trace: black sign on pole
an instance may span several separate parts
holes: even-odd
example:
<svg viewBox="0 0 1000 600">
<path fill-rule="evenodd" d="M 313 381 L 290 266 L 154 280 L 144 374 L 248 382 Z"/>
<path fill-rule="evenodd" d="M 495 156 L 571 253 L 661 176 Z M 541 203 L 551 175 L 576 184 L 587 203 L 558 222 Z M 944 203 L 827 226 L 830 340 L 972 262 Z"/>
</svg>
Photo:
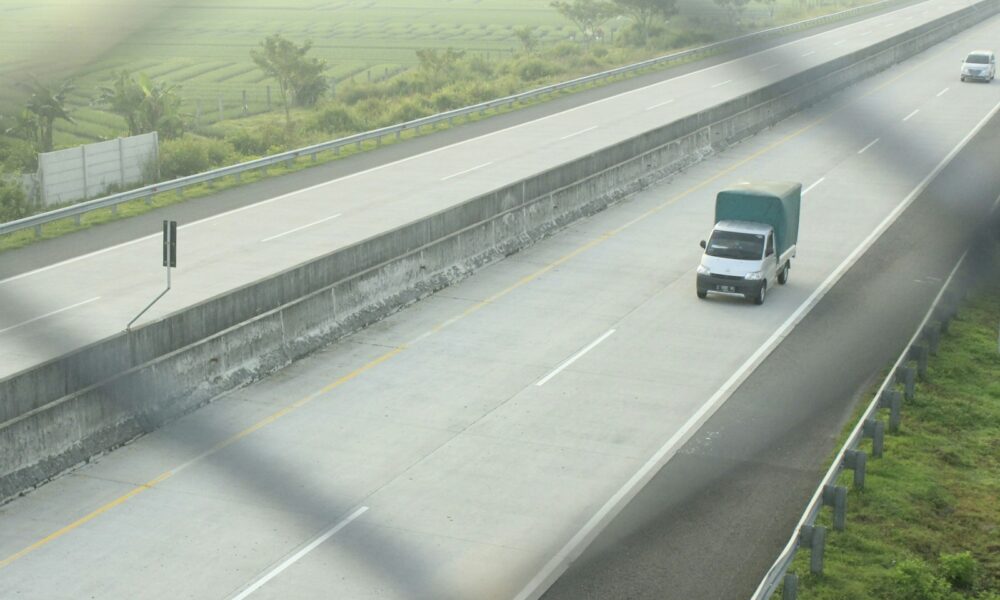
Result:
<svg viewBox="0 0 1000 600">
<path fill-rule="evenodd" d="M 164 220 L 163 223 L 163 267 L 176 267 L 177 261 L 177 222 Z"/>
</svg>

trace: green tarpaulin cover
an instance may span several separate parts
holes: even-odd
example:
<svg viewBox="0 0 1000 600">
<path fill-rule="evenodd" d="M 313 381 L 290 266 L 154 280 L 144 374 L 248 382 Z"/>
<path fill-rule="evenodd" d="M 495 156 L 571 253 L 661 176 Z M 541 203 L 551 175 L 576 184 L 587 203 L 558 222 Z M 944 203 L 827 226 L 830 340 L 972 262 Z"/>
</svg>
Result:
<svg viewBox="0 0 1000 600">
<path fill-rule="evenodd" d="M 769 224 L 774 229 L 776 249 L 779 256 L 783 255 L 789 247 L 797 244 L 801 196 L 801 184 L 796 182 L 767 181 L 739 183 L 719 192 L 716 199 L 715 222 L 727 220 L 749 221 Z"/>
</svg>

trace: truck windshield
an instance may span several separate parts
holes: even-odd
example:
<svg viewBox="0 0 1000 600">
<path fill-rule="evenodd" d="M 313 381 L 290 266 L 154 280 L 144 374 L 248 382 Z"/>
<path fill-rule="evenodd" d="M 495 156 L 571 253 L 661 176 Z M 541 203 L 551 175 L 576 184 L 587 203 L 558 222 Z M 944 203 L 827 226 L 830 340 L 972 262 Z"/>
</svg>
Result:
<svg viewBox="0 0 1000 600">
<path fill-rule="evenodd" d="M 706 247 L 706 254 L 717 257 L 744 260 L 760 260 L 764 251 L 765 236 L 761 234 L 753 234 L 719 230 L 715 230 L 712 235 Z"/>
</svg>

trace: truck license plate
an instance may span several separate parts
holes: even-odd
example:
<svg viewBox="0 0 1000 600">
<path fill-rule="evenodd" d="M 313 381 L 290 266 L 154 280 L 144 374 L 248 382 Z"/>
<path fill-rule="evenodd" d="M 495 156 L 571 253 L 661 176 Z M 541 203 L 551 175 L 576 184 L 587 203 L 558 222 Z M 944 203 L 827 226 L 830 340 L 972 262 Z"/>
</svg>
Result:
<svg viewBox="0 0 1000 600">
<path fill-rule="evenodd" d="M 735 292 L 735 288 L 734 286 L 724 285 L 721 285 L 717 286 L 719 291 L 724 292 L 728 292 L 733 293 Z"/>
</svg>

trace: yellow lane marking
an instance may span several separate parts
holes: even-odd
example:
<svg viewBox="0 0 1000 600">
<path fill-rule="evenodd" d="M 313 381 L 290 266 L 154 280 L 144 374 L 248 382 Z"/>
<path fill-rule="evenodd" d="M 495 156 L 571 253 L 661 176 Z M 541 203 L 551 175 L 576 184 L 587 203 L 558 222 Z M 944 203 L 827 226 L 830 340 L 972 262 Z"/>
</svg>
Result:
<svg viewBox="0 0 1000 600">
<path fill-rule="evenodd" d="M 292 403 L 244 430 L 220 442 L 206 451 L 176 468 L 165 472 L 79 519 L 0 561 L 0 570 L 16 561 L 142 493 L 153 488 L 183 469 L 229 446 L 305 405 L 408 349 L 410 344 L 404 344 L 395 348 L 301 399 Z M 853 101 L 838 107 L 788 135 L 679 193 L 622 225 L 601 235 L 512 284 L 506 288 L 468 308 L 455 317 L 434 326 L 429 333 L 435 333 L 491 304 L 566 262 L 614 237 L 634 225 L 661 211 L 672 204 L 821 124 L 858 101 Z M 931 60 L 927 58 L 879 85 L 857 99 L 863 99 L 877 92 Z"/>
</svg>

